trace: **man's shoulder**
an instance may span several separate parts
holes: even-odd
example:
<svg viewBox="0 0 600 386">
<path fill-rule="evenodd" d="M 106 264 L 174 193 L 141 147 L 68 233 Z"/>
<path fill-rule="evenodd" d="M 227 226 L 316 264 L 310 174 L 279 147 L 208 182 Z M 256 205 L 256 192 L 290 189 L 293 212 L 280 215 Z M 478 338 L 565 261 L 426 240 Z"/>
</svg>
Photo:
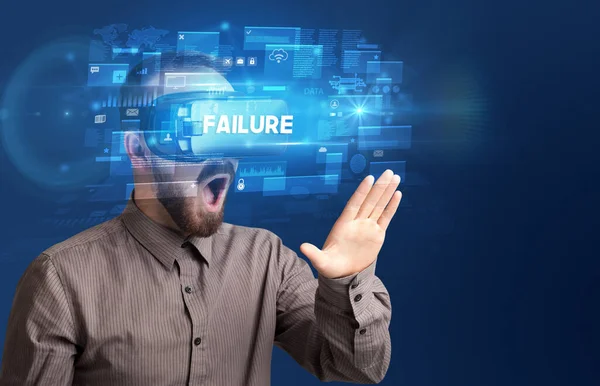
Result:
<svg viewBox="0 0 600 386">
<path fill-rule="evenodd" d="M 63 256 L 75 255 L 79 255 L 83 252 L 109 243 L 114 246 L 122 243 L 125 238 L 124 235 L 125 228 L 122 223 L 120 216 L 114 218 L 87 229 L 76 234 L 63 241 L 53 245 L 41 253 L 53 260 L 63 258 Z"/>
</svg>

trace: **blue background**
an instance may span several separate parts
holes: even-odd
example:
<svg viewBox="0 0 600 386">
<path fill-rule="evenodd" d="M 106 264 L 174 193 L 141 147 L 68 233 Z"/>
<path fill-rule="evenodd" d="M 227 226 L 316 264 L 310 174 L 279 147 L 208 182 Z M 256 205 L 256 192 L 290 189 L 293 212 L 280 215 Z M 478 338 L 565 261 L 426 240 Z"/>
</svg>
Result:
<svg viewBox="0 0 600 386">
<path fill-rule="evenodd" d="M 2 92 L 10 74 L 31 51 L 52 39 L 71 34 L 89 35 L 93 28 L 120 21 L 131 24 L 179 25 L 181 30 L 194 30 L 226 20 L 239 25 L 273 25 L 362 29 L 367 36 L 385 46 L 386 54 L 395 53 L 405 64 L 405 82 L 411 82 L 416 108 L 413 157 L 406 166 L 417 168 L 428 184 L 403 187 L 405 200 L 392 225 L 379 260 L 377 272 L 391 294 L 393 310 L 391 329 L 393 348 L 391 365 L 383 385 L 597 385 L 600 378 L 598 314 L 600 266 L 594 241 L 598 240 L 596 161 L 598 94 L 598 31 L 592 27 L 599 10 L 573 2 L 539 1 L 411 0 L 393 1 L 272 1 L 206 2 L 173 0 L 166 2 L 36 1 L 3 3 L 0 15 L 2 43 L 0 85 Z M 40 218 L 55 210 L 55 192 L 34 186 L 20 175 L 2 150 L 0 245 L 21 244 L 17 254 L 0 250 L 0 347 L 16 284 L 26 266 L 40 251 L 76 232 L 57 232 L 40 224 Z M 273 230 L 295 251 L 303 241 L 321 244 L 334 221 L 337 207 L 330 213 L 278 227 L 277 223 L 255 224 Z M 278 349 L 274 352 L 272 385 L 307 385 L 319 383 Z M 486 106 L 479 115 L 455 115 L 453 105 L 466 101 Z"/>
</svg>

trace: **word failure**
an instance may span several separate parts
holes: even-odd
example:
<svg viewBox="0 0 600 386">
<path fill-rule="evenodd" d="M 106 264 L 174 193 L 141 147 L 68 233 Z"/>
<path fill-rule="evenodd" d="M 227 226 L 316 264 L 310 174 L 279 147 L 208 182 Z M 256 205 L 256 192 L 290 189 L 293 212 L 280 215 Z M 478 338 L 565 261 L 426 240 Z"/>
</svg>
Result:
<svg viewBox="0 0 600 386">
<path fill-rule="evenodd" d="M 203 115 L 203 133 L 207 134 L 210 129 L 214 129 L 217 134 L 221 133 L 232 134 L 246 134 L 251 133 L 258 134 L 262 133 L 269 134 L 292 134 L 293 119 L 293 115 L 283 115 L 279 118 L 274 115 L 262 115 L 258 116 L 252 115 L 248 116 L 240 115 L 235 115 L 231 116 L 223 115 L 218 116 L 214 115 Z"/>
</svg>

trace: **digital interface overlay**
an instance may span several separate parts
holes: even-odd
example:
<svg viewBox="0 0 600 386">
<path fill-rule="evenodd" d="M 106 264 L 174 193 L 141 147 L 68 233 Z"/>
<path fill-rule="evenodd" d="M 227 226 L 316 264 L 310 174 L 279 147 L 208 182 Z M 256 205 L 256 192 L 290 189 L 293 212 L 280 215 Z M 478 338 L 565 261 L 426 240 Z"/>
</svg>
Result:
<svg viewBox="0 0 600 386">
<path fill-rule="evenodd" d="M 246 113 L 256 108 L 257 101 L 283 101 L 287 108 L 286 114 L 269 119 L 269 115 L 223 121 L 205 114 L 186 123 L 191 127 L 203 127 L 205 137 L 191 138 L 203 146 L 211 140 L 207 135 L 207 127 L 225 135 L 211 138 L 220 142 L 230 140 L 238 131 L 247 137 L 266 122 L 267 133 L 283 134 L 281 128 L 269 131 L 269 122 L 288 123 L 287 135 L 273 142 L 273 146 L 285 146 L 285 151 L 274 156 L 245 156 L 241 158 L 233 186 L 235 194 L 260 194 L 266 196 L 304 195 L 317 196 L 337 194 L 342 183 L 354 184 L 370 173 L 377 177 L 388 167 L 404 179 L 407 166 L 404 159 L 411 146 L 412 127 L 406 106 L 407 96 L 402 87 L 403 61 L 387 60 L 381 45 L 367 40 L 361 30 L 312 29 L 276 26 L 245 26 L 225 32 L 220 30 L 172 31 L 150 27 L 129 32 L 126 24 L 115 24 L 93 30 L 91 41 L 87 85 L 93 90 L 95 111 L 86 130 L 84 146 L 96 153 L 94 161 L 109 164 L 111 177 L 123 177 L 131 174 L 131 165 L 122 145 L 124 131 L 140 129 L 143 112 L 155 106 L 160 95 L 182 93 L 201 86 L 203 92 L 216 96 L 227 94 L 223 85 L 208 79 L 195 63 L 194 54 L 200 52 L 210 58 L 210 66 L 228 82 L 238 94 L 236 102 L 246 100 Z M 95 199 L 128 198 L 130 183 L 111 183 Z M 172 120 L 165 119 L 154 126 L 163 143 L 176 140 Z M 122 87 L 134 68 L 133 74 L 139 78 L 139 90 L 123 96 Z M 174 54 L 185 57 L 175 67 L 169 59 Z"/>
</svg>

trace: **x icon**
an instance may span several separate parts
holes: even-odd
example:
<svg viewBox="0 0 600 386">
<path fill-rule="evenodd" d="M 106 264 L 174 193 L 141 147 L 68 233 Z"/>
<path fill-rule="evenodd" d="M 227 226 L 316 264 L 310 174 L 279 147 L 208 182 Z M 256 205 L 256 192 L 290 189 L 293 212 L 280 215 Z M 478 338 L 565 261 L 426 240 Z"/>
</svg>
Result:
<svg viewBox="0 0 600 386">
<path fill-rule="evenodd" d="M 179 34 L 179 40 L 184 40 L 184 34 Z"/>
</svg>

